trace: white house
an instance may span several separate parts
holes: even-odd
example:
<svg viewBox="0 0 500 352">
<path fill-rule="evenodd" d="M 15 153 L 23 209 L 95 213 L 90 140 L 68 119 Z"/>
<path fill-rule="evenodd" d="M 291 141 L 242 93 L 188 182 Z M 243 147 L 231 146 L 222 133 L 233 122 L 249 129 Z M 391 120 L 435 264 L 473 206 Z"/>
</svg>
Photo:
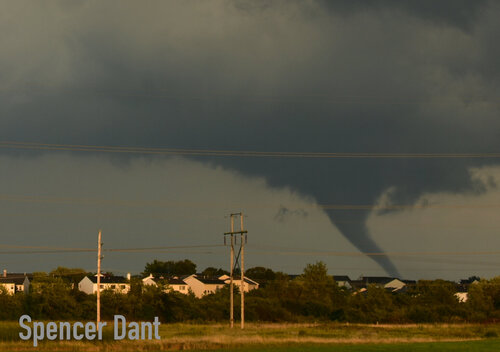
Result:
<svg viewBox="0 0 500 352">
<path fill-rule="evenodd" d="M 348 289 L 351 289 L 352 287 L 350 281 L 351 283 L 349 276 L 341 275 L 334 275 L 333 278 L 339 287 L 344 287 Z"/>
<path fill-rule="evenodd" d="M 142 279 L 143 285 L 148 286 L 157 286 L 157 281 L 158 281 L 151 273 L 150 275 Z"/>
<path fill-rule="evenodd" d="M 467 302 L 468 298 L 468 292 L 458 292 L 456 293 L 455 294 L 456 299 L 457 298 L 460 303 L 464 303 Z"/>
<path fill-rule="evenodd" d="M 16 291 L 16 286 L 15 282 L 11 279 L 4 278 L 0 278 L 0 288 L 2 288 L 7 294 L 14 295 L 14 294 Z"/>
<path fill-rule="evenodd" d="M 0 279 L 0 287 L 3 287 L 8 294 L 13 294 L 17 292 L 23 292 L 28 293 L 30 286 L 30 282 L 32 278 L 32 274 L 14 273 L 8 273 L 5 269 L 3 275 Z"/>
<path fill-rule="evenodd" d="M 130 280 L 123 277 L 115 276 L 101 276 L 100 283 L 100 291 L 107 290 L 111 290 L 116 293 L 127 294 L 130 290 Z M 79 290 L 88 294 L 93 294 L 97 292 L 97 275 L 91 277 L 85 276 L 78 284 L 78 288 Z"/>
<path fill-rule="evenodd" d="M 188 284 L 178 277 L 165 278 L 163 277 L 155 278 L 151 273 L 149 276 L 142 279 L 144 285 L 149 286 L 147 285 L 157 286 L 160 281 L 164 280 L 166 287 L 166 291 L 174 291 L 179 292 L 185 294 L 189 294 L 189 288 Z"/>
<path fill-rule="evenodd" d="M 398 291 L 402 289 L 406 286 L 406 284 L 400 280 L 396 278 L 388 282 L 384 285 L 384 288 L 392 290 L 393 292 Z"/>
<path fill-rule="evenodd" d="M 351 281 L 354 287 L 360 291 L 364 288 L 365 290 L 368 285 L 375 285 L 384 288 L 393 292 L 401 291 L 406 285 L 406 283 L 396 278 L 386 277 L 361 277 L 359 280 Z"/>
<path fill-rule="evenodd" d="M 244 287 L 244 292 L 248 292 L 252 290 L 260 288 L 259 287 L 259 283 L 247 277 L 245 277 L 244 280 L 243 289 Z M 230 276 L 226 275 L 223 275 L 219 277 L 219 281 L 220 280 L 224 281 L 224 283 L 229 285 L 230 283 Z M 241 277 L 233 277 L 233 284 L 240 288 L 241 285 Z"/>
<path fill-rule="evenodd" d="M 183 279 L 185 283 L 186 283 L 197 298 L 200 298 L 205 295 L 209 294 L 214 293 L 218 290 L 223 288 L 227 282 L 218 278 L 209 278 L 201 276 L 202 275 L 193 274 Z"/>
</svg>

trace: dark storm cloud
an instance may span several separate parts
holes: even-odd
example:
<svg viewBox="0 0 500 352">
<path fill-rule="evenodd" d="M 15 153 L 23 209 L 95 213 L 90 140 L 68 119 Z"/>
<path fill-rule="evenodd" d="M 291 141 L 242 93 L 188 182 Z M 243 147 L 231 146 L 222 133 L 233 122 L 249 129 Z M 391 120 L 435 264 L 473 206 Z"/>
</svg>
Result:
<svg viewBox="0 0 500 352">
<path fill-rule="evenodd" d="M 498 5 L 481 2 L 411 2 L 407 1 L 355 2 L 260 2 L 191 1 L 185 2 L 110 3 L 88 2 L 80 6 L 60 6 L 58 1 L 35 6 L 14 5 L 2 15 L 6 29 L 1 40 L 7 54 L 0 61 L 2 76 L 0 135 L 1 140 L 37 141 L 78 144 L 160 146 L 275 151 L 370 152 L 490 152 L 500 150 L 500 134 L 497 99 L 499 91 L 497 63 L 500 55 L 492 39 L 498 31 Z M 494 161 L 490 160 L 365 160 L 248 159 L 228 158 L 207 160 L 249 175 L 265 176 L 271 186 L 288 186 L 325 204 L 374 204 L 383 192 L 393 186 L 392 202 L 410 204 L 425 192 L 449 191 L 458 193 L 479 191 L 467 169 Z M 364 225 L 369 211 L 329 211 L 330 219 L 359 250 L 381 252 Z M 375 258 L 392 275 L 398 271 L 386 257 Z"/>
<path fill-rule="evenodd" d="M 367 11 L 388 10 L 386 9 L 401 11 L 409 15 L 431 21 L 435 23 L 441 23 L 445 25 L 451 25 L 466 29 L 470 29 L 476 19 L 477 14 L 486 6 L 487 0 L 472 1 L 470 0 L 444 0 L 440 1 L 426 0 L 414 1 L 416 0 L 381 0 L 377 1 L 369 0 L 350 1 L 346 0 L 321 0 L 321 3 L 327 8 L 334 12 L 349 14 L 357 13 Z"/>
</svg>

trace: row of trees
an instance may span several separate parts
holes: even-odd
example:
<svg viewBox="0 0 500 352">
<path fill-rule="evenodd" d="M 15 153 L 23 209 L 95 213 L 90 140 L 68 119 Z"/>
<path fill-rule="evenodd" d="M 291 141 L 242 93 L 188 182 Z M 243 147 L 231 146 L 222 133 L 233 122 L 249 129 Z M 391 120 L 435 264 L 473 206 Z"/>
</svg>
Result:
<svg viewBox="0 0 500 352">
<path fill-rule="evenodd" d="M 328 274 L 324 262 L 306 265 L 302 275 L 294 279 L 285 274 L 262 268 L 248 269 L 248 276 L 262 284 L 260 289 L 249 292 L 246 296 L 246 319 L 250 321 L 290 322 L 305 321 L 333 321 L 370 323 L 472 322 L 487 322 L 500 320 L 500 277 L 489 280 L 482 280 L 478 283 L 470 286 L 468 302 L 460 303 L 455 296 L 455 287 L 452 283 L 440 280 L 421 281 L 403 293 L 391 293 L 382 288 L 372 285 L 363 293 L 356 293 L 339 287 Z M 102 315 L 104 319 L 112 319 L 115 314 L 125 315 L 128 320 L 152 320 L 156 315 L 164 322 L 191 321 L 203 322 L 228 320 L 229 292 L 228 287 L 200 299 L 176 292 L 165 293 L 165 287 L 143 287 L 139 277 L 131 281 L 131 291 L 125 295 L 103 292 L 102 297 Z M 66 272 L 62 267 L 48 275 L 40 273 L 35 276 L 30 295 L 0 293 L 0 320 L 16 320 L 23 314 L 28 314 L 35 319 L 60 320 L 95 320 L 96 304 L 95 295 L 87 295 L 79 291 L 75 285 L 67 285 L 83 272 Z M 236 298 L 235 314 L 237 319 L 240 299 Z M 217 268 L 206 271 L 220 273 Z M 147 264 L 145 274 L 152 267 Z"/>
</svg>

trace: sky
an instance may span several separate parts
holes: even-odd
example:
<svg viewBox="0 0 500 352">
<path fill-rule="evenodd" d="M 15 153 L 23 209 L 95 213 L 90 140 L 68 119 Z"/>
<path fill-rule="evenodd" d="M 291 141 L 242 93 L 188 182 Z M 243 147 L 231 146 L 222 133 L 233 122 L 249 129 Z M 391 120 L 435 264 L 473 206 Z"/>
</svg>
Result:
<svg viewBox="0 0 500 352">
<path fill-rule="evenodd" d="M 208 1 L 8 2 L 0 14 L 0 219 L 0 266 L 14 272 L 50 270 L 59 265 L 95 270 L 95 252 L 25 253 L 27 246 L 95 248 L 98 228 L 103 228 L 104 248 L 175 247 L 156 252 L 106 252 L 103 267 L 116 273 L 141 272 L 147 261 L 192 258 L 201 270 L 206 266 L 228 267 L 228 248 L 221 246 L 229 224 L 228 213 L 242 211 L 248 234 L 245 262 L 250 266 L 265 266 L 291 273 L 300 273 L 306 264 L 323 259 L 332 275 L 388 275 L 411 279 L 428 278 L 462 279 L 471 275 L 497 276 L 499 248 L 497 211 L 500 205 L 500 159 L 484 153 L 497 153 L 500 146 L 498 44 L 500 5 L 492 1 L 280 1 Z M 6 142 L 232 151 L 228 153 L 198 155 L 102 151 L 46 150 L 37 145 L 24 149 Z M 368 153 L 363 157 L 319 157 L 320 153 Z M 247 151 L 267 153 L 263 155 L 241 155 Z M 394 155 L 386 158 L 373 157 L 379 153 Z"/>
</svg>

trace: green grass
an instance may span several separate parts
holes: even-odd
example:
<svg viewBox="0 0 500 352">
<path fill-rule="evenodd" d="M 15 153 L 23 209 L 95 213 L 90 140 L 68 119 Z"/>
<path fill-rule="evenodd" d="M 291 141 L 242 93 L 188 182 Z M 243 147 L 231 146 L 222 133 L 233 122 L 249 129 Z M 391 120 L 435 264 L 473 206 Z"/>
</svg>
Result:
<svg viewBox="0 0 500 352">
<path fill-rule="evenodd" d="M 55 341 L 42 341 L 37 348 L 33 348 L 31 341 L 21 341 L 18 334 L 20 330 L 18 322 L 0 322 L 0 351 L 161 351 L 165 350 L 220 351 L 318 351 L 433 351 L 500 351 L 500 324 L 483 325 L 479 324 L 435 324 L 413 325 L 370 325 L 331 323 L 313 324 L 294 324 L 248 323 L 242 332 L 237 324 L 234 329 L 230 329 L 227 324 L 161 324 L 160 329 L 161 341 L 113 341 L 112 336 L 112 326 L 105 328 L 103 341 L 84 342 L 72 341 L 65 342 Z"/>
<path fill-rule="evenodd" d="M 237 349 L 238 352 L 325 352 L 329 351 L 342 352 L 423 352 L 431 351 L 456 352 L 496 352 L 500 350 L 500 340 L 483 340 L 481 341 L 445 342 L 422 343 L 386 344 L 341 344 L 319 345 L 290 345 L 282 346 L 278 345 L 264 346 Z M 235 349 L 228 349 L 210 350 L 213 351 L 234 351 Z"/>
</svg>

